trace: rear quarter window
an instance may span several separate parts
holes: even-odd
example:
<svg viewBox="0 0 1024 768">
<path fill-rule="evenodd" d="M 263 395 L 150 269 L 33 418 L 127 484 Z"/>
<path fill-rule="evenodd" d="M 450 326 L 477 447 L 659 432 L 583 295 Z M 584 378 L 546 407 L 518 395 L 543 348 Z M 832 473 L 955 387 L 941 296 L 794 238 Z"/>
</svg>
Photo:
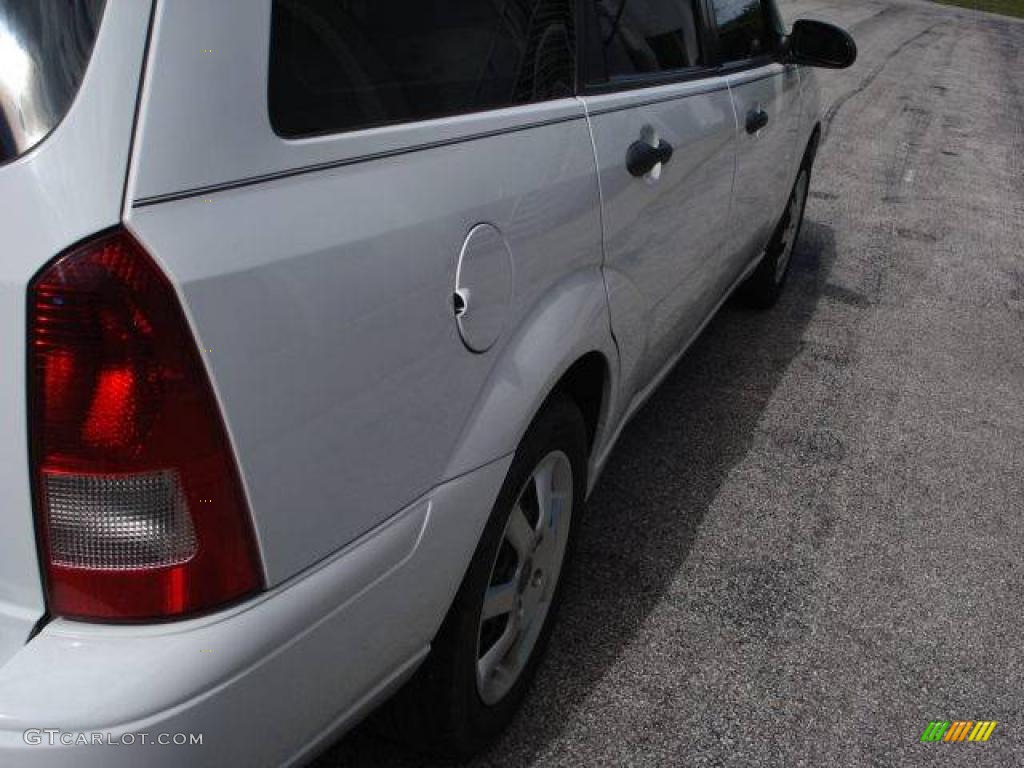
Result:
<svg viewBox="0 0 1024 768">
<path fill-rule="evenodd" d="M 418 0 L 414 3 L 397 0 L 273 0 L 268 102 L 271 122 L 278 135 L 294 138 L 426 119 L 572 96 L 575 84 L 575 35 L 573 0 Z"/>
<path fill-rule="evenodd" d="M 24 154 L 43 140 L 65 116 L 75 98 L 90 59 L 106 0 L 0 0 L 0 164 L 9 162 Z"/>
</svg>

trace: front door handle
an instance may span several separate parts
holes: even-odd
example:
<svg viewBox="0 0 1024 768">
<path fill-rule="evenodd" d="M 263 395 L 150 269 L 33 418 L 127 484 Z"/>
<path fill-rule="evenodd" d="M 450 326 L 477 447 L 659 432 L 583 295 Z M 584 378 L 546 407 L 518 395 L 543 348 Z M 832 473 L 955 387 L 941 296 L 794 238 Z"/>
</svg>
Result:
<svg viewBox="0 0 1024 768">
<path fill-rule="evenodd" d="M 748 134 L 755 134 L 769 124 L 769 115 L 763 108 L 760 107 L 748 113 L 746 121 L 746 130 Z"/>
<path fill-rule="evenodd" d="M 666 164 L 670 162 L 674 151 L 672 145 L 661 139 L 656 147 L 647 142 L 642 140 L 632 144 L 627 153 L 627 168 L 630 174 L 638 178 L 646 176 L 660 164 Z"/>
</svg>

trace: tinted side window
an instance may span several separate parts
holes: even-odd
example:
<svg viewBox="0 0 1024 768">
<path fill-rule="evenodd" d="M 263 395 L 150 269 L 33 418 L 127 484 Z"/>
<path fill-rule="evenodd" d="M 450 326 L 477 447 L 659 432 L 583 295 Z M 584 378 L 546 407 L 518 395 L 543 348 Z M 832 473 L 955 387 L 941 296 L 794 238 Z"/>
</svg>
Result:
<svg viewBox="0 0 1024 768">
<path fill-rule="evenodd" d="M 773 48 L 772 30 L 773 26 L 761 0 L 712 0 L 718 28 L 720 60 L 724 63 L 749 59 L 770 53 Z"/>
<path fill-rule="evenodd" d="M 296 137 L 424 119 L 571 96 L 575 81 L 573 0 L 352 0 L 274 0 L 269 81 L 269 106 L 272 125 L 281 136 Z"/>
<path fill-rule="evenodd" d="M 598 22 L 607 72 L 610 77 L 662 72 L 697 66 L 704 63 L 698 34 L 699 0 L 593 0 L 596 4 Z"/>
</svg>

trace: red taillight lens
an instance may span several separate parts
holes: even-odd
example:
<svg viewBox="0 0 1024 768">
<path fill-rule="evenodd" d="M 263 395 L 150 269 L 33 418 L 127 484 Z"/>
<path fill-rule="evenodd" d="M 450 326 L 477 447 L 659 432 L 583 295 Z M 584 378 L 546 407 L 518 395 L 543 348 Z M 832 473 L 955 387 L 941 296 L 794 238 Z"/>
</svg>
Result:
<svg viewBox="0 0 1024 768">
<path fill-rule="evenodd" d="M 64 616 L 117 620 L 169 618 L 210 610 L 261 588 L 262 578 L 251 522 L 221 417 L 197 350 L 172 286 L 138 243 L 121 230 L 83 245 L 56 260 L 35 279 L 30 289 L 30 369 L 31 431 L 38 512 L 51 612 Z"/>
</svg>

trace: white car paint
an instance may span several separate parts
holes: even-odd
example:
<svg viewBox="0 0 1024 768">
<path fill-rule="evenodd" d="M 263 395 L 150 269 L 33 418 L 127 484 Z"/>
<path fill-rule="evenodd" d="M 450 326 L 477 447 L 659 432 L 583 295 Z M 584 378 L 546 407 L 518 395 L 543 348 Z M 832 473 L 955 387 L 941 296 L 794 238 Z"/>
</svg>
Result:
<svg viewBox="0 0 1024 768">
<path fill-rule="evenodd" d="M 0 339 L 0 489 L 0 527 L 0 666 L 25 642 L 45 611 L 37 558 L 27 448 L 25 344 L 26 288 L 31 278 L 48 260 L 83 238 L 117 224 L 121 220 L 123 193 L 138 92 L 130 84 L 137 83 L 142 69 L 150 12 L 149 3 L 136 0 L 111 0 L 92 59 L 77 99 L 52 136 L 21 158 L 0 169 L 0 225 L 7 239 L 0 265 Z M 3 691 L 0 687 L 0 728 L 3 722 Z"/>
<path fill-rule="evenodd" d="M 588 481 L 591 489 L 625 422 L 760 256 L 818 120 L 816 90 L 809 74 L 771 65 L 759 73 L 714 74 L 702 79 L 296 141 L 282 139 L 271 130 L 266 103 L 270 0 L 110 0 L 83 87 L 66 119 L 40 147 L 0 170 L 0 215 L 9 243 L 0 265 L 0 320 L 10 332 L 0 335 L 0 525 L 0 764 L 16 766 L 295 765 L 350 726 L 398 686 L 425 656 L 461 579 L 520 438 L 563 374 L 588 355 L 605 371 Z M 126 225 L 167 273 L 185 310 L 222 409 L 254 518 L 268 591 L 210 616 L 160 625 L 112 626 L 45 618 L 26 450 L 25 294 L 30 279 L 48 260 L 88 235 L 119 224 Z M 499 232 L 511 254 L 511 291 L 495 338 L 475 352 L 464 346 L 451 302 L 466 237 L 482 224 Z M 204 746 L 193 750 L 28 745 L 22 733 L 29 727 L 120 734 L 144 731 L 204 733 Z M 624 170 L 625 149 L 649 127 L 676 146 L 675 158 L 647 180 L 631 179 Z M 747 102 L 774 105 L 784 117 L 761 136 L 747 136 L 740 122 Z"/>
</svg>

